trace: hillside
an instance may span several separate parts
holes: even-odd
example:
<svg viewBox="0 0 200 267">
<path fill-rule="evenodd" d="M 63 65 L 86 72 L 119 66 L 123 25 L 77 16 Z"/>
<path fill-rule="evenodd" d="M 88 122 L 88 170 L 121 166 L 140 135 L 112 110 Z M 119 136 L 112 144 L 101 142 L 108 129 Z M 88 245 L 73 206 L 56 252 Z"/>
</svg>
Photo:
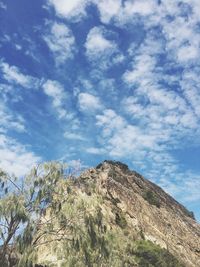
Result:
<svg viewBox="0 0 200 267">
<path fill-rule="evenodd" d="M 58 183 L 55 195 L 50 206 L 42 216 L 29 246 L 24 246 L 21 241 L 21 250 L 22 256 L 18 266 L 63 267 L 74 266 L 119 267 L 123 266 L 136 267 L 154 266 L 165 267 L 196 267 L 200 266 L 200 226 L 194 219 L 192 214 L 160 188 L 137 173 L 129 170 L 127 166 L 119 162 L 106 161 L 94 168 L 88 169 L 75 179 L 62 180 Z M 30 237 L 25 234 L 22 240 Z"/>
</svg>

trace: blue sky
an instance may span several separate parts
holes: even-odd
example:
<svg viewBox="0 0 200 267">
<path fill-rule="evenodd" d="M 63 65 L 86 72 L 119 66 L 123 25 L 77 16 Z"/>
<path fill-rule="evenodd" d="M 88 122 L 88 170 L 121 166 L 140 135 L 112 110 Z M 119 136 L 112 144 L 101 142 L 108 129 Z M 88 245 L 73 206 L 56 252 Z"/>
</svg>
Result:
<svg viewBox="0 0 200 267">
<path fill-rule="evenodd" d="M 196 214 L 200 221 L 200 77 L 200 21 L 199 17 L 200 7 L 199 0 L 179 1 L 171 0 L 42 0 L 29 1 L 25 0 L 0 0 L 0 136 L 0 167 L 17 175 L 24 175 L 35 163 L 50 160 L 61 160 L 73 165 L 94 166 L 105 159 L 119 160 L 128 164 L 130 168 L 136 170 L 159 185 Z"/>
</svg>

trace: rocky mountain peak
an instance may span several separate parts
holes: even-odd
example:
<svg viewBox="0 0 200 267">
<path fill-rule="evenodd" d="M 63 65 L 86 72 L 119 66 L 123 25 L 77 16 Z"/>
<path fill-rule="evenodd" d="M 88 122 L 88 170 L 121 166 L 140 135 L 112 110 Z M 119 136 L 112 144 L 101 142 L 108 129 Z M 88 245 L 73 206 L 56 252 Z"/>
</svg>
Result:
<svg viewBox="0 0 200 267">
<path fill-rule="evenodd" d="M 109 167 L 107 168 L 112 167 L 117 167 L 124 171 L 129 170 L 128 165 L 125 164 L 119 161 L 105 160 L 104 162 L 99 164 L 100 165 L 97 165 L 96 169 L 99 169 Z"/>
<path fill-rule="evenodd" d="M 127 165 L 117 161 L 112 161 L 106 160 L 95 168 L 90 169 L 83 173 L 80 177 L 81 180 L 85 180 L 84 189 L 87 193 L 89 187 L 87 182 L 93 181 L 98 193 L 102 195 L 112 203 L 115 203 L 116 207 L 125 214 L 127 219 L 132 226 L 134 231 L 142 232 L 145 238 L 167 249 L 179 258 L 188 266 L 195 267 L 200 266 L 200 227 L 195 220 L 192 212 L 189 212 L 186 208 L 165 192 L 158 186 L 146 179 L 141 175 L 134 171 L 129 170 Z"/>
</svg>

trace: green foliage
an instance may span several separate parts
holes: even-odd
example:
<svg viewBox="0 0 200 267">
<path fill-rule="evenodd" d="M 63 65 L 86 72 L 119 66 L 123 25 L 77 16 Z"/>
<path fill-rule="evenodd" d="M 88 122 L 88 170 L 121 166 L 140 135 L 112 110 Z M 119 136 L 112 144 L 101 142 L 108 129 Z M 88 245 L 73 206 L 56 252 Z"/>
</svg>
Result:
<svg viewBox="0 0 200 267">
<path fill-rule="evenodd" d="M 149 190 L 145 192 L 143 196 L 145 200 L 149 202 L 149 204 L 153 205 L 159 208 L 160 208 L 160 204 L 161 205 L 159 200 L 156 194 L 152 191 Z"/>
<path fill-rule="evenodd" d="M 127 224 L 126 218 L 125 217 L 123 213 L 121 212 L 117 212 L 115 215 L 115 220 L 116 224 L 120 226 L 122 229 L 126 228 Z"/>
<path fill-rule="evenodd" d="M 32 262 L 31 257 L 34 258 L 33 253 L 29 251 L 29 247 L 32 248 L 35 241 L 34 236 L 36 232 L 40 221 L 45 214 L 46 209 L 54 205 L 54 198 L 58 192 L 57 191 L 57 186 L 64 177 L 64 165 L 53 163 L 51 163 L 40 165 L 32 170 L 31 173 L 24 178 L 20 177 L 18 178 L 10 175 L 0 170 L 0 186 L 1 190 L 0 195 L 0 245 L 1 245 L 0 256 L 1 266 L 10 266 L 10 264 L 13 260 L 13 254 L 18 249 L 17 253 L 23 253 L 22 262 L 24 258 L 23 266 L 31 266 Z"/>
<path fill-rule="evenodd" d="M 183 266 L 170 252 L 165 249 L 163 249 L 157 245 L 149 241 L 148 241 L 143 240 L 138 242 L 137 247 L 134 253 L 135 253 L 139 266 L 140 267 L 183 267 Z"/>
<path fill-rule="evenodd" d="M 194 212 L 190 211 L 185 208 L 185 211 L 186 215 L 194 220 L 196 220 L 195 217 Z"/>
</svg>

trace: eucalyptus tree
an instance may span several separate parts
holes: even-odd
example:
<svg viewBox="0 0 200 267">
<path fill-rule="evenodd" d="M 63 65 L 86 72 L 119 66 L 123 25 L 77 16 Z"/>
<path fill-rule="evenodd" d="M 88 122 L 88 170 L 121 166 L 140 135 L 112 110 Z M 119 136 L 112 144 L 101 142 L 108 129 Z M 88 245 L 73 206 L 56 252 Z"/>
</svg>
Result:
<svg viewBox="0 0 200 267">
<path fill-rule="evenodd" d="M 37 240 L 34 240 L 34 235 L 40 226 L 41 222 L 49 224 L 51 217 L 48 222 L 41 218 L 45 218 L 47 207 L 55 205 L 55 197 L 58 193 L 58 184 L 65 180 L 69 174 L 66 174 L 66 165 L 53 162 L 50 163 L 41 164 L 36 167 L 25 177 L 17 177 L 0 170 L 0 188 L 1 186 L 0 195 L 0 266 L 15 266 L 20 254 L 23 253 L 25 248 L 32 247 L 37 244 Z M 62 193 L 64 195 L 64 188 Z M 39 237 L 37 237 L 38 241 Z"/>
</svg>

